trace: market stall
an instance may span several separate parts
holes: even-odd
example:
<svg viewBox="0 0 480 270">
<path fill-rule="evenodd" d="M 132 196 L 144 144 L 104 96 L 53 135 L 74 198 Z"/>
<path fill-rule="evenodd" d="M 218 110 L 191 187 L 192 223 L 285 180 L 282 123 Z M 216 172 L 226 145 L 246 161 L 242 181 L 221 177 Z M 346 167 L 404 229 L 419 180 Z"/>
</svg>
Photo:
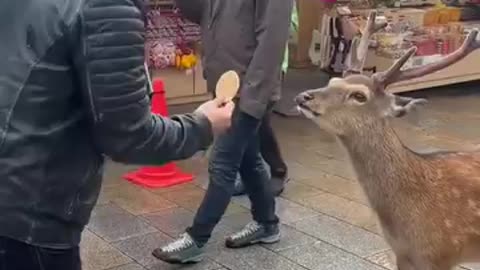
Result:
<svg viewBox="0 0 480 270">
<path fill-rule="evenodd" d="M 209 98 L 206 87 L 206 83 L 203 77 L 202 72 L 200 41 L 200 30 L 199 26 L 183 18 L 180 13 L 175 7 L 173 0 L 149 0 L 148 4 L 146 38 L 146 52 L 147 62 L 153 79 L 160 78 L 164 81 L 166 92 L 166 96 L 170 104 L 188 103 L 206 100 Z"/>
<path fill-rule="evenodd" d="M 415 56 L 411 60 L 408 66 L 419 66 L 434 62 L 445 55 L 454 51 L 462 44 L 464 38 L 472 29 L 480 28 L 480 11 L 476 5 L 458 6 L 447 6 L 437 1 L 410 1 L 365 1 L 355 1 L 356 5 L 343 6 L 338 4 L 334 9 L 323 14 L 317 29 L 313 30 L 313 38 L 310 55 L 311 62 L 326 71 L 334 75 L 342 72 L 345 60 L 352 43 L 362 35 L 358 31 L 365 22 L 367 14 L 373 9 L 377 10 L 379 23 L 384 22 L 388 23 L 387 27 L 373 37 L 366 68 L 372 71 L 381 71 L 386 69 L 401 55 L 408 49 L 415 45 L 418 49 Z M 454 65 L 442 71 L 417 79 L 392 85 L 389 89 L 393 92 L 402 92 L 476 80 L 480 80 L 480 70 L 477 65 L 480 61 L 480 52 L 474 52 L 466 58 Z M 398 7 L 385 7 L 386 4 L 392 4 Z"/>
</svg>

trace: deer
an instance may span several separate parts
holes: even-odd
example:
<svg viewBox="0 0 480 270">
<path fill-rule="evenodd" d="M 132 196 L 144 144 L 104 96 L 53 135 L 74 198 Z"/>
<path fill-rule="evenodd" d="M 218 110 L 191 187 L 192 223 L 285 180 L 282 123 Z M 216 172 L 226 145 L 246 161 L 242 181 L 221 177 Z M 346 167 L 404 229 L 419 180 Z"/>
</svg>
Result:
<svg viewBox="0 0 480 270">
<path fill-rule="evenodd" d="M 411 48 L 386 70 L 368 75 L 363 73 L 371 36 L 386 25 L 376 23 L 376 12 L 371 12 L 359 40 L 353 43 L 352 49 L 348 57 L 347 66 L 341 78 L 332 78 L 325 87 L 304 91 L 295 97 L 296 106 L 304 116 L 312 121 L 321 129 L 334 136 L 346 150 L 358 179 L 371 207 L 376 214 L 384 238 L 396 256 L 396 265 L 399 270 L 449 270 L 460 264 L 480 262 L 480 151 L 471 149 L 463 152 L 445 151 L 419 153 L 405 146 L 395 132 L 391 124 L 391 119 L 404 116 L 420 105 L 426 104 L 426 100 L 396 95 L 388 92 L 387 87 L 395 83 L 421 77 L 441 70 L 459 61 L 480 47 L 477 37 L 478 31 L 472 30 L 459 49 L 445 56 L 439 61 L 422 66 L 403 68 L 406 63 L 416 52 L 416 47 Z"/>
</svg>

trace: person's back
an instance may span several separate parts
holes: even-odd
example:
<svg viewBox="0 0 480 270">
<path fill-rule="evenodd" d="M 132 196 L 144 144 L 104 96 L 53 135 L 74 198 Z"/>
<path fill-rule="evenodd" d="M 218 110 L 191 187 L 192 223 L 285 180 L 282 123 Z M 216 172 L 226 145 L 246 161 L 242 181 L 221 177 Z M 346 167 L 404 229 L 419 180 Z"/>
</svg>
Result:
<svg viewBox="0 0 480 270">
<path fill-rule="evenodd" d="M 102 157 L 94 146 L 88 127 L 87 112 L 83 104 L 86 100 L 81 97 L 80 80 L 72 64 L 74 60 L 71 53 L 69 29 L 78 16 L 78 12 L 82 5 L 82 1 L 66 0 L 22 0 L 20 1 L 4 1 L 0 6 L 0 32 L 2 39 L 0 46 L 0 59 L 4 62 L 0 66 L 0 177 L 0 234 L 51 247 L 59 247 L 79 241 L 79 230 L 85 223 L 98 194 L 101 176 L 99 169 L 102 165 Z M 62 226 L 65 222 L 71 226 Z"/>
<path fill-rule="evenodd" d="M 221 131 L 228 128 L 232 105 L 221 108 L 217 101 L 207 103 L 194 113 L 167 119 L 152 115 L 149 110 L 144 61 L 144 16 L 136 0 L 19 0 L 0 2 L 0 98 L 0 256 L 0 265 L 7 265 L 7 269 L 30 270 L 45 268 L 32 265 L 28 258 L 16 260 L 15 254 L 24 252 L 16 249 L 22 244 L 49 249 L 72 249 L 77 256 L 81 233 L 96 202 L 101 186 L 103 155 L 109 156 L 116 161 L 141 164 L 158 164 L 167 161 L 189 157 L 210 144 L 212 139 L 212 130 Z M 59 269 L 77 269 L 77 267 L 67 267 L 56 264 Z"/>
</svg>

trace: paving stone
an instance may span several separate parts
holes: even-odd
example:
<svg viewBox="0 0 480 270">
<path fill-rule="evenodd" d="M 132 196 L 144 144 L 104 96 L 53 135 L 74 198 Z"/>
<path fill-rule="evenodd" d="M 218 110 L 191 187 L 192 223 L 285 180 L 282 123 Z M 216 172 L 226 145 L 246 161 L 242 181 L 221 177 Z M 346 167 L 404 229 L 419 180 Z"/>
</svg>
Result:
<svg viewBox="0 0 480 270">
<path fill-rule="evenodd" d="M 290 201 L 283 198 L 276 198 L 276 213 L 279 217 L 281 222 L 287 224 L 306 218 L 318 215 L 318 213 L 299 204 Z M 248 209 L 250 209 L 250 202 L 247 196 L 242 196 L 240 197 L 236 197 L 233 201 L 238 204 L 239 204 Z M 249 216 L 250 220 L 252 218 Z"/>
<path fill-rule="evenodd" d="M 205 190 L 207 190 L 209 184 L 209 180 L 208 173 L 203 173 L 205 174 L 198 175 L 195 180 L 195 185 Z"/>
<path fill-rule="evenodd" d="M 281 197 L 289 200 L 294 201 L 299 198 L 304 198 L 309 197 L 323 193 L 324 192 L 319 189 L 308 185 L 306 185 L 297 181 L 290 181 L 285 185 L 285 189 L 283 193 L 282 192 Z"/>
<path fill-rule="evenodd" d="M 113 268 L 107 270 L 146 270 L 145 268 L 138 264 L 132 263 L 133 264 L 129 264 Z"/>
<path fill-rule="evenodd" d="M 183 201 L 189 201 L 193 200 L 198 201 L 202 200 L 205 194 L 205 190 L 193 185 L 188 185 L 188 186 L 167 192 L 162 193 L 162 197 L 170 201 L 175 203 Z"/>
<path fill-rule="evenodd" d="M 139 236 L 130 238 L 122 241 L 114 242 L 113 245 L 119 250 L 128 256 L 132 258 L 137 262 L 143 266 L 147 266 L 156 264 L 159 261 L 151 255 L 152 251 L 156 248 L 158 248 L 170 242 L 172 238 L 160 232 L 146 234 Z"/>
<path fill-rule="evenodd" d="M 193 213 L 187 210 L 182 208 L 177 207 L 167 209 L 154 213 L 148 214 L 143 216 L 148 222 L 150 224 L 159 230 L 173 237 L 177 236 L 185 231 L 187 227 L 191 226 L 194 217 Z"/>
<path fill-rule="evenodd" d="M 314 211 L 299 204 L 286 200 L 282 198 L 276 198 L 276 213 L 280 219 L 281 223 L 290 224 L 298 221 L 304 219 L 316 216 L 319 214 Z"/>
<path fill-rule="evenodd" d="M 235 196 L 233 199 L 232 197 L 232 201 L 239 205 L 240 205 L 246 208 L 246 209 L 250 209 L 251 207 L 251 203 L 248 196 L 244 195 L 242 196 Z"/>
<path fill-rule="evenodd" d="M 97 207 L 93 212 L 88 228 L 93 232 L 108 241 L 112 242 L 147 233 L 156 231 L 155 228 L 147 224 L 144 220 L 129 213 L 112 204 L 108 204 Z"/>
<path fill-rule="evenodd" d="M 107 159 L 105 163 L 104 176 L 102 185 L 105 187 L 109 187 L 116 186 L 123 183 L 126 183 L 127 181 L 123 179 L 123 175 L 128 172 L 133 171 L 138 168 L 138 166 L 132 165 L 128 165 L 117 163 Z"/>
<path fill-rule="evenodd" d="M 204 198 L 199 198 L 201 199 L 194 199 L 187 201 L 182 201 L 176 202 L 177 205 L 190 211 L 194 213 L 196 213 L 203 199 Z M 240 205 L 233 202 L 231 203 L 230 203 L 225 212 L 224 216 L 228 216 L 239 213 L 246 213 L 250 212 L 250 210 Z"/>
<path fill-rule="evenodd" d="M 255 246 L 242 249 L 227 249 L 222 246 L 218 245 L 211 247 L 207 254 L 217 262 L 229 269 L 240 270 L 273 270 L 271 269 L 280 270 L 305 270 L 304 268 L 282 257 L 271 251 L 259 246 Z"/>
<path fill-rule="evenodd" d="M 480 270 L 480 263 L 474 263 L 472 264 L 465 264 L 464 263 L 463 268 L 471 270 Z"/>
<path fill-rule="evenodd" d="M 359 182 L 355 180 L 354 181 L 333 175 L 325 173 L 318 173 L 316 178 L 299 178 L 299 181 L 309 186 L 311 186 L 323 191 L 329 193 L 366 205 L 368 205 L 368 200 Z M 297 200 L 305 198 L 306 197 L 296 197 Z"/>
<path fill-rule="evenodd" d="M 356 179 L 356 176 L 353 169 L 352 165 L 350 161 L 339 160 L 333 159 L 327 159 L 323 157 L 322 158 L 317 160 L 315 163 L 313 162 L 308 165 L 315 165 L 314 169 L 315 168 L 318 168 L 323 171 L 328 173 L 348 179 Z"/>
<path fill-rule="evenodd" d="M 191 182 L 187 183 L 184 183 L 177 185 L 169 187 L 164 188 L 160 188 L 152 190 L 153 193 L 158 194 L 163 194 L 175 192 L 182 190 L 189 189 L 196 187 L 198 187 Z"/>
<path fill-rule="evenodd" d="M 477 136 L 480 132 L 480 128 L 478 127 L 478 123 L 479 119 L 467 117 L 462 118 L 462 121 L 458 121 L 458 117 L 448 114 L 440 114 L 437 118 L 433 119 L 429 119 L 426 121 L 436 121 L 436 125 L 432 126 L 428 128 L 427 133 L 436 136 L 444 136 L 461 140 L 472 141 L 478 140 L 478 136 Z"/>
<path fill-rule="evenodd" d="M 476 147 L 476 143 L 470 143 L 465 140 L 459 141 L 453 141 L 448 139 L 444 139 L 440 137 L 432 137 L 427 141 L 425 142 L 426 144 L 431 146 L 433 148 L 440 149 L 438 150 L 459 151 L 470 151 Z"/>
<path fill-rule="evenodd" d="M 88 230 L 85 230 L 82 236 L 82 240 L 80 246 L 83 270 L 103 270 L 118 266 L 124 265 L 128 263 L 132 262 L 132 260 L 113 247 L 105 241 L 98 237 Z"/>
<path fill-rule="evenodd" d="M 388 251 L 381 252 L 368 257 L 367 260 L 368 260 L 389 270 L 396 270 L 395 260 L 395 256 L 393 252 L 390 250 L 386 250 Z M 471 270 L 478 270 L 480 269 L 480 265 L 478 264 L 471 264 L 473 265 L 469 265 L 459 266 L 455 267 L 455 270 L 462 270 L 466 269 Z"/>
<path fill-rule="evenodd" d="M 320 212 L 344 221 L 356 226 L 361 227 L 370 231 L 378 234 L 380 233 L 376 216 L 372 209 L 367 206 L 327 193 L 303 199 L 300 203 L 307 207 L 314 209 Z"/>
<path fill-rule="evenodd" d="M 313 245 L 300 246 L 280 252 L 280 254 L 308 269 L 315 270 L 322 270 L 326 269 L 333 270 L 384 270 L 384 269 L 350 253 L 348 253 L 340 249 L 323 242 L 318 242 Z"/>
<path fill-rule="evenodd" d="M 348 154 L 347 152 L 342 145 L 335 140 L 331 140 L 331 141 L 320 143 L 315 143 L 311 146 L 313 146 L 312 150 L 317 154 L 329 159 L 335 159 L 341 161 L 349 161 Z"/>
<path fill-rule="evenodd" d="M 392 270 L 396 270 L 395 257 L 394 253 L 390 250 L 388 250 L 370 256 L 366 259 L 387 269 Z"/>
<path fill-rule="evenodd" d="M 209 258 L 205 258 L 203 262 L 195 265 L 180 266 L 178 265 L 172 265 L 162 262 L 151 255 L 152 251 L 170 242 L 173 239 L 162 233 L 154 233 L 128 239 L 113 244 L 124 253 L 129 256 L 149 270 L 172 270 L 176 269 L 197 270 L 212 270 L 221 268 L 221 266 Z"/>
<path fill-rule="evenodd" d="M 281 225 L 280 229 L 281 231 L 281 238 L 280 242 L 273 244 L 264 245 L 264 247 L 277 253 L 283 250 L 289 249 L 297 246 L 313 244 L 318 241 L 314 238 L 303 233 L 298 231 L 291 227 L 286 225 Z"/>
<path fill-rule="evenodd" d="M 241 229 L 246 225 L 252 221 L 252 217 L 250 213 L 237 213 L 239 214 L 234 214 L 227 217 L 222 218 L 219 223 L 219 225 L 221 225 L 227 228 L 230 228 L 231 231 L 236 231 Z"/>
<path fill-rule="evenodd" d="M 201 262 L 196 264 L 184 265 L 173 265 L 160 262 L 153 265 L 147 267 L 148 270 L 202 270 L 211 270 L 226 269 L 211 259 L 209 258 L 203 258 L 205 259 Z"/>
<path fill-rule="evenodd" d="M 122 208 L 135 215 L 139 215 L 154 212 L 168 208 L 172 208 L 176 205 L 158 195 L 153 193 L 149 190 L 141 188 L 127 182 L 116 186 L 103 188 L 100 201 L 104 203 L 112 202 L 118 205 Z"/>
<path fill-rule="evenodd" d="M 191 212 L 196 213 L 200 205 L 204 198 L 205 190 L 199 187 L 192 184 L 189 184 L 180 186 L 177 187 L 169 188 L 169 191 L 161 190 L 155 191 L 156 193 L 161 194 L 161 196 L 175 203 L 176 205 L 191 211 Z M 239 213 L 249 212 L 249 210 L 242 206 L 231 202 L 226 211 L 225 215 L 227 216 L 232 214 Z"/>
<path fill-rule="evenodd" d="M 324 215 L 314 217 L 291 224 L 294 228 L 309 235 L 331 244 L 335 246 L 364 258 L 385 250 L 389 248 L 382 237 L 365 230 L 352 225 Z"/>
</svg>

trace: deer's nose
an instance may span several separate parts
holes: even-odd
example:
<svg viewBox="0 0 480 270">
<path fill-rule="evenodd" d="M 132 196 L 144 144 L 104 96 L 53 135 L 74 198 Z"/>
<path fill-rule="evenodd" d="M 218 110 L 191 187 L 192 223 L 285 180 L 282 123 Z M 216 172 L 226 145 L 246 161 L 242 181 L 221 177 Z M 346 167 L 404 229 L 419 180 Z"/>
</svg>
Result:
<svg viewBox="0 0 480 270">
<path fill-rule="evenodd" d="M 313 95 L 307 92 L 303 92 L 296 96 L 295 101 L 298 105 L 301 105 L 308 101 L 310 101 L 314 99 Z"/>
</svg>

